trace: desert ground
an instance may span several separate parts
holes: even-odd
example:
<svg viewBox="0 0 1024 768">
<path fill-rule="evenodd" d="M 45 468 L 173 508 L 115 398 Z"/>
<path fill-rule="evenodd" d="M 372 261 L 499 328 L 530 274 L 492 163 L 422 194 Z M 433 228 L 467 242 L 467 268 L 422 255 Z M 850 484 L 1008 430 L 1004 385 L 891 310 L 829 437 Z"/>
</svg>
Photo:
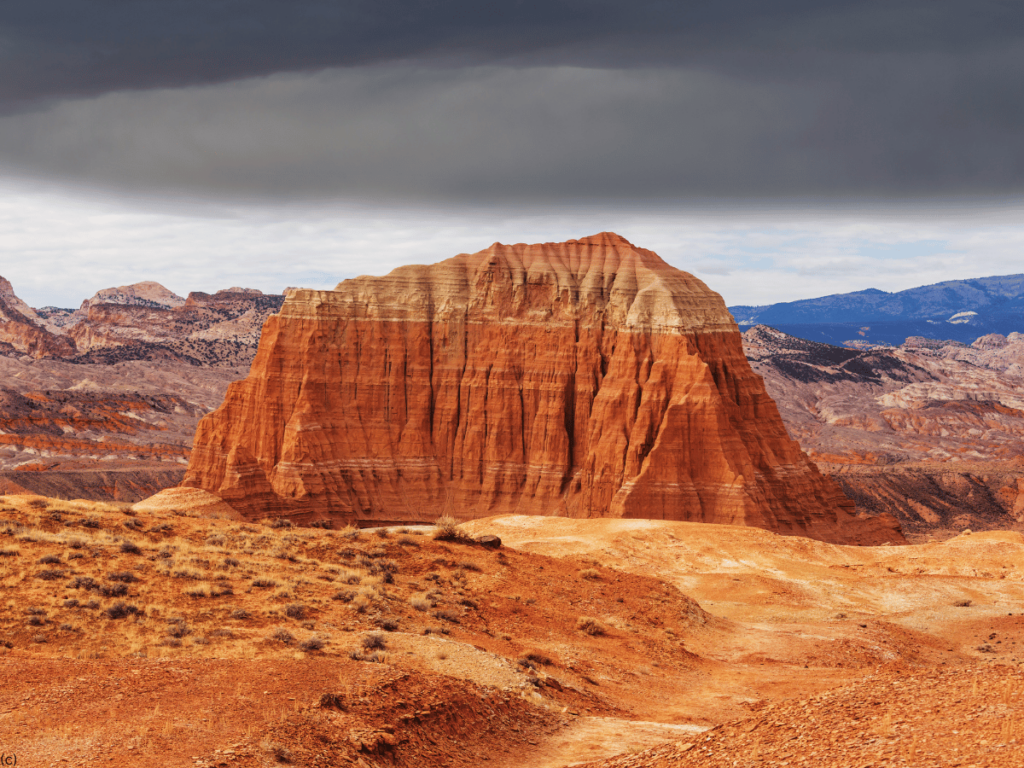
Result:
<svg viewBox="0 0 1024 768">
<path fill-rule="evenodd" d="M 837 546 L 751 528 L 676 522 L 510 516 L 479 520 L 459 526 L 334 530 L 230 519 L 212 506 L 171 509 L 9 495 L 0 500 L 0 746 L 22 765 L 245 766 L 477 766 L 555 768 L 564 766 L 813 765 L 1003 766 L 1024 764 L 1024 536 L 1015 532 L 964 533 L 947 540 L 896 547 Z M 497 549 L 476 542 L 486 534 L 501 537 Z"/>
</svg>

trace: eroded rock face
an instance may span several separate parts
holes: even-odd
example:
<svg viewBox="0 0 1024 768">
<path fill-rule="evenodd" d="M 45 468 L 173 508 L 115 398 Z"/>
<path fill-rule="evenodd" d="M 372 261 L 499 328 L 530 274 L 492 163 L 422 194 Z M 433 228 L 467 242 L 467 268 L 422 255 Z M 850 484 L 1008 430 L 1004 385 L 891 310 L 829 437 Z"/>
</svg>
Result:
<svg viewBox="0 0 1024 768">
<path fill-rule="evenodd" d="M 74 352 L 74 345 L 53 331 L 59 331 L 40 317 L 16 295 L 10 282 L 0 276 L 0 354 L 16 354 L 28 355 L 35 358 L 68 356 Z"/>
<path fill-rule="evenodd" d="M 249 377 L 230 386 L 224 404 L 200 423 L 184 485 L 210 490 L 250 517 L 280 514 L 380 521 L 428 521 L 446 511 L 462 519 L 509 513 L 673 519 L 751 525 L 835 541 L 856 541 L 868 529 L 875 540 L 899 540 L 889 520 L 883 527 L 852 520 L 852 504 L 814 468 L 786 433 L 776 408 L 745 360 L 738 330 L 720 297 L 695 278 L 611 233 L 559 244 L 495 246 L 433 265 L 403 267 L 384 277 L 364 277 L 343 282 L 333 291 L 293 290 L 278 315 L 269 317 Z"/>
</svg>

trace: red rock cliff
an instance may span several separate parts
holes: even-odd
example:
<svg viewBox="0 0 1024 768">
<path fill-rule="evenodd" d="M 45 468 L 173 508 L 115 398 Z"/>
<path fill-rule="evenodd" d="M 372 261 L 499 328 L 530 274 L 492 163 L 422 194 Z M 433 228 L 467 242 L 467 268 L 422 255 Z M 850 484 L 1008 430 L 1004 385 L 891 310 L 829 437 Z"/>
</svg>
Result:
<svg viewBox="0 0 1024 768">
<path fill-rule="evenodd" d="M 890 526 L 853 520 L 851 503 L 810 462 L 787 435 L 776 408 L 744 357 L 739 332 L 722 299 L 699 280 L 618 236 L 607 233 L 567 243 L 492 247 L 430 266 L 405 266 L 386 276 L 347 280 L 332 291 L 296 290 L 266 323 L 249 378 L 231 385 L 223 405 L 200 423 L 184 485 L 209 489 L 252 518 L 277 514 L 382 521 L 431 521 L 444 511 L 462 518 L 508 513 L 669 519 L 750 525 L 834 541 L 902 540 Z"/>
</svg>

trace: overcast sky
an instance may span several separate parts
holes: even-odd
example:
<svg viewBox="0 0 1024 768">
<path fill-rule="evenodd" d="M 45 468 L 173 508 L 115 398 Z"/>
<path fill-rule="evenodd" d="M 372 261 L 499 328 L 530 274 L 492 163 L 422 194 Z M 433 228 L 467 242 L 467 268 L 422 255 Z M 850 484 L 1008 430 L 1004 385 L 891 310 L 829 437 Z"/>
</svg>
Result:
<svg viewBox="0 0 1024 768">
<path fill-rule="evenodd" d="M 243 285 L 278 291 L 289 285 L 331 286 L 345 276 L 383 272 L 404 262 L 430 262 L 492 243 L 562 240 L 611 229 L 701 277 L 732 303 L 768 303 L 868 287 L 896 290 L 939 280 L 1024 271 L 1024 3 L 989 1 L 720 0 L 709 2 L 554 0 L 497 3 L 382 0 L 3 0 L 0 13 L 0 272 L 29 304 L 74 306 L 100 288 L 154 278 L 179 292 Z"/>
</svg>

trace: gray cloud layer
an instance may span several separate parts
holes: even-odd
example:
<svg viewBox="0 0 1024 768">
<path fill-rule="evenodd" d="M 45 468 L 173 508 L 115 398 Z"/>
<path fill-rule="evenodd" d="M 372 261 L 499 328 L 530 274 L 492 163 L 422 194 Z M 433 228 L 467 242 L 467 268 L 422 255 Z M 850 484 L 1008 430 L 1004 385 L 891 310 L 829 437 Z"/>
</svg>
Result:
<svg viewBox="0 0 1024 768">
<path fill-rule="evenodd" d="M 268 198 L 337 197 L 362 200 L 478 202 L 997 196 L 1024 192 L 1024 4 L 1009 2 L 794 1 L 690 3 L 559 0 L 490 4 L 476 2 L 163 0 L 127 1 L 7 0 L 0 9 L 0 163 L 13 171 L 137 191 Z"/>
</svg>

